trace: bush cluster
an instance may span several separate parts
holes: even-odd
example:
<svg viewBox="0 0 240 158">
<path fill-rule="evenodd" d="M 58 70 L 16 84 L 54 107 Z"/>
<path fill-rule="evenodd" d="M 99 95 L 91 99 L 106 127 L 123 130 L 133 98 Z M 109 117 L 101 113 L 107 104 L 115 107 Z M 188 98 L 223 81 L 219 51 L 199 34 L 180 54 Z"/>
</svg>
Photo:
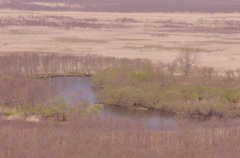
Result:
<svg viewBox="0 0 240 158">
<path fill-rule="evenodd" d="M 98 98 L 99 102 L 106 104 L 122 106 L 139 106 L 151 109 L 158 109 L 158 110 L 193 116 L 193 115 L 214 116 L 239 116 L 239 111 L 240 91 L 237 86 L 239 83 L 239 78 L 229 78 L 229 76 L 217 76 L 213 77 L 210 75 L 202 75 L 202 70 L 197 74 L 189 76 L 174 75 L 166 69 L 158 68 L 150 64 L 146 64 L 139 68 L 134 68 L 130 65 L 124 65 L 107 68 L 92 76 L 92 83 L 98 87 Z M 205 68 L 201 69 L 205 71 Z"/>
</svg>

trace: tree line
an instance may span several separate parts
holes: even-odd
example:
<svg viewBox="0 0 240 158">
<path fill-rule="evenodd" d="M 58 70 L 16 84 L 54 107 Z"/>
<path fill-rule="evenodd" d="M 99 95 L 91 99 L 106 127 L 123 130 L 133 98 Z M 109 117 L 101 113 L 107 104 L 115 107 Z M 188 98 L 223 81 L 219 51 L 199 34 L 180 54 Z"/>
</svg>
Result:
<svg viewBox="0 0 240 158">
<path fill-rule="evenodd" d="M 87 54 L 82 55 L 68 54 L 49 54 L 27 53 L 14 53 L 0 56 L 0 72 L 7 73 L 16 74 L 20 74 L 26 76 L 36 76 L 41 77 L 62 75 L 64 74 L 71 75 L 75 74 L 76 75 L 90 75 L 107 67 L 124 64 L 130 64 L 136 67 L 140 67 L 142 64 L 151 63 L 149 59 L 131 59 L 123 58 L 107 57 L 99 55 Z"/>
</svg>

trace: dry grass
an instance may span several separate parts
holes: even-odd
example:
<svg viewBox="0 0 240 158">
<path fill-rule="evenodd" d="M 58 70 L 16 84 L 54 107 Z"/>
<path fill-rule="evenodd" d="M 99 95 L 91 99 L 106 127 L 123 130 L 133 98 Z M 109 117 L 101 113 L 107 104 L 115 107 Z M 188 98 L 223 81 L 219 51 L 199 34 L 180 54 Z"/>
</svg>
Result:
<svg viewBox="0 0 240 158">
<path fill-rule="evenodd" d="M 239 134 L 239 127 L 234 126 L 237 124 L 231 124 L 227 121 L 212 121 L 200 124 L 193 124 L 188 122 L 184 122 L 174 126 L 162 127 L 158 130 L 154 129 L 146 129 L 140 124 L 133 124 L 125 120 L 119 120 L 111 118 L 88 117 L 80 118 L 73 117 L 68 123 L 56 123 L 48 121 L 47 122 L 31 123 L 20 121 L 12 121 L 0 120 L 1 127 L 0 132 L 0 157 L 3 158 L 26 158 L 30 157 L 61 158 L 69 157 L 73 158 L 77 157 L 88 158 L 102 157 L 103 158 L 118 157 L 122 158 L 133 157 L 145 158 L 146 157 L 156 158 L 160 157 L 175 158 L 230 158 L 236 158 L 240 156 L 239 147 L 240 147 Z"/>
<path fill-rule="evenodd" d="M 129 49 L 143 51 L 154 51 L 152 50 L 159 51 L 182 51 L 187 50 L 192 52 L 203 53 L 208 53 L 218 51 L 222 51 L 218 49 L 214 50 L 199 48 L 195 47 L 197 48 L 189 47 L 166 47 L 159 45 L 147 45 L 140 47 L 128 46 L 124 46 L 123 49 Z"/>
<path fill-rule="evenodd" d="M 100 43 L 107 43 L 108 41 L 107 40 L 99 39 L 86 39 L 72 38 L 55 38 L 55 41 L 65 43 L 97 43 L 95 44 Z"/>
<path fill-rule="evenodd" d="M 55 12 L 23 11 L 1 10 L 1 18 L 18 18 L 19 14 L 24 15 L 45 16 L 49 15 L 59 17 L 67 17 L 84 21 L 89 23 L 88 19 L 96 19 L 90 23 L 105 26 L 98 29 L 86 27 L 87 28 L 75 27 L 66 29 L 57 27 L 55 28 L 44 26 L 21 26 L 13 25 L 0 28 L 0 43 L 1 53 L 16 52 L 48 52 L 84 54 L 83 53 L 99 54 L 107 56 L 134 58 L 146 58 L 155 62 L 159 60 L 166 62 L 172 62 L 177 56 L 182 49 L 189 49 L 193 51 L 201 52 L 201 57 L 200 61 L 201 66 L 212 66 L 221 70 L 232 69 L 237 69 L 239 66 L 240 56 L 239 52 L 240 46 L 238 41 L 239 37 L 239 31 L 227 27 L 224 22 L 239 22 L 239 13 L 225 14 L 211 14 L 173 13 L 109 13 L 79 12 Z M 126 18 L 135 20 L 127 22 L 120 22 L 120 20 Z M 132 48 L 130 49 L 121 49 L 123 48 Z"/>
</svg>

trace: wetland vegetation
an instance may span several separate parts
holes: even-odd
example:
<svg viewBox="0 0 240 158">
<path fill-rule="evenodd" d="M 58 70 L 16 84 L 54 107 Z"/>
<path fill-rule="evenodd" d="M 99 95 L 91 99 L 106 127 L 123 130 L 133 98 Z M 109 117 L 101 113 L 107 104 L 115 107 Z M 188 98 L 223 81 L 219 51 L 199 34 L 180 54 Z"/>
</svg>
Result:
<svg viewBox="0 0 240 158">
<path fill-rule="evenodd" d="M 200 1 L 192 0 L 151 0 L 147 1 L 139 0 L 41 0 L 0 0 L 0 111 L 0 158 L 25 158 L 30 157 L 63 158 L 120 157 L 157 158 L 161 157 L 172 158 L 215 158 L 240 158 L 239 146 L 240 86 L 239 52 L 240 6 L 240 0 L 204 0 Z M 91 80 L 97 93 L 97 98 L 99 104 L 95 104 L 95 99 L 88 101 L 83 97 L 83 93 L 79 91 L 66 99 L 62 96 L 58 95 L 61 90 L 48 81 L 60 78 L 49 78 L 61 76 L 84 76 Z M 103 104 L 116 110 L 125 109 L 130 111 L 127 115 L 134 115 L 134 121 L 121 117 L 109 117 L 102 115 L 94 115 L 103 109 Z M 144 119 L 144 115 L 149 115 L 160 112 L 170 119 L 181 118 L 180 121 L 165 122 L 161 120 L 154 127 L 148 126 Z M 196 121 L 198 117 L 208 118 L 204 121 Z M 62 82 L 60 86 L 66 86 L 66 82 Z M 73 85 L 73 89 L 78 89 L 78 85 Z M 81 91 L 88 91 L 82 87 Z"/>
<path fill-rule="evenodd" d="M 99 117 L 71 117 L 68 123 L 59 123 L 48 121 L 42 121 L 38 123 L 30 123 L 23 121 L 9 121 L 0 119 L 0 138 L 1 142 L 0 147 L 1 157 L 16 158 L 14 157 L 58 158 L 63 158 L 67 157 L 76 158 L 82 157 L 86 158 L 105 157 L 121 157 L 119 158 L 134 157 L 145 158 L 147 157 L 156 158 L 160 157 L 175 158 L 187 157 L 186 158 L 198 157 L 196 158 L 217 157 L 225 158 L 229 157 L 236 158 L 240 156 L 239 147 L 239 123 L 230 122 L 226 120 L 214 120 L 200 124 L 193 124 L 187 121 L 174 125 L 168 125 L 155 129 L 147 129 L 141 124 L 134 124 L 124 119 L 119 119 Z"/>
<path fill-rule="evenodd" d="M 197 53 L 187 50 L 180 54 L 178 58 L 171 64 L 167 64 L 162 62 L 154 63 L 146 59 L 133 59 L 106 57 L 95 55 L 85 55 L 79 56 L 71 54 L 60 55 L 56 54 L 32 54 L 28 53 L 22 54 L 13 54 L 5 55 L 0 57 L 1 65 L 1 71 L 3 74 L 1 77 L 2 103 L 3 109 L 10 106 L 32 110 L 40 111 L 38 105 L 50 98 L 50 94 L 45 92 L 54 92 L 50 85 L 41 86 L 43 83 L 31 77 L 73 76 L 92 75 L 92 83 L 98 88 L 97 92 L 98 94 L 97 99 L 101 104 L 129 107 L 133 107 L 137 109 L 157 110 L 194 117 L 199 116 L 213 117 L 211 116 L 228 117 L 239 117 L 239 111 L 240 92 L 239 85 L 239 71 L 232 71 L 230 70 L 219 73 L 214 68 L 208 67 L 198 67 L 195 65 L 197 61 Z M 58 97 L 59 106 L 62 106 L 57 113 L 71 111 L 66 103 Z M 9 93 L 5 89 L 11 85 L 13 87 L 8 89 Z M 15 95 L 19 92 L 24 96 Z M 29 82 L 34 84 L 25 84 Z M 6 76 L 7 73 L 12 75 Z M 31 106 L 26 108 L 24 106 Z M 38 86 L 42 89 L 37 88 Z"/>
<path fill-rule="evenodd" d="M 213 68 L 200 68 L 193 74 L 187 76 L 185 75 L 176 75 L 160 66 L 161 67 L 156 67 L 146 64 L 137 69 L 132 67 L 131 65 L 124 65 L 106 68 L 98 73 L 95 73 L 92 77 L 92 81 L 95 86 L 99 87 L 98 94 L 98 99 L 101 103 L 120 106 L 126 106 L 143 107 L 150 110 L 158 109 L 157 110 L 190 116 L 220 116 L 235 117 L 239 116 L 239 107 L 240 91 L 238 86 L 240 81 L 238 77 L 231 76 L 227 73 L 234 73 L 233 71 L 229 72 L 226 72 L 226 75 L 216 75 Z"/>
</svg>

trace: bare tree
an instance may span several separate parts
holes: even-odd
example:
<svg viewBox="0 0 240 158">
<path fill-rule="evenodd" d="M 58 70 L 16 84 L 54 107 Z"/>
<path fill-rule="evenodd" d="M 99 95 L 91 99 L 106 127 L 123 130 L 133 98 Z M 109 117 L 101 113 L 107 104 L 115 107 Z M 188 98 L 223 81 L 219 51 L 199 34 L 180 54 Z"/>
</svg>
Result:
<svg viewBox="0 0 240 158">
<path fill-rule="evenodd" d="M 187 76 L 190 74 L 191 70 L 192 69 L 195 64 L 196 66 L 196 64 L 198 60 L 198 53 L 192 52 L 188 50 L 186 50 L 182 51 L 179 55 L 179 56 L 176 60 L 177 63 L 179 68 L 183 73 L 186 77 Z"/>
</svg>

